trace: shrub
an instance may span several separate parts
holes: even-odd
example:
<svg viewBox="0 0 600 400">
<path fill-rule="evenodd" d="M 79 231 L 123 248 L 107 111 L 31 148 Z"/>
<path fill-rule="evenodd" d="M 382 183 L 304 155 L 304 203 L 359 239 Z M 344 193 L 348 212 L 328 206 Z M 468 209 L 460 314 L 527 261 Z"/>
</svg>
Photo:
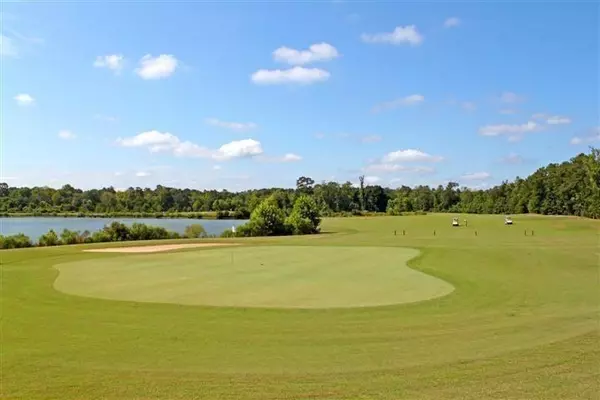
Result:
<svg viewBox="0 0 600 400">
<path fill-rule="evenodd" d="M 247 236 L 273 236 L 286 234 L 285 216 L 282 210 L 274 205 L 268 200 L 262 202 L 255 208 L 250 217 L 250 222 L 240 227 L 244 233 L 251 233 Z"/>
<path fill-rule="evenodd" d="M 32 245 L 31 239 L 27 236 L 21 233 L 18 234 L 5 236 L 0 234 L 0 249 L 5 249 L 24 248 L 31 247 Z"/>
<path fill-rule="evenodd" d="M 85 238 L 78 232 L 80 231 L 71 231 L 67 229 L 64 229 L 60 237 L 61 237 L 61 241 L 62 243 L 67 245 L 74 244 L 83 243 Z"/>
<path fill-rule="evenodd" d="M 122 223 L 117 221 L 113 221 L 110 225 L 105 226 L 103 230 L 111 237 L 110 241 L 125 241 L 129 239 L 130 234 L 130 230 L 126 225 Z"/>
<path fill-rule="evenodd" d="M 184 237 L 191 238 L 205 238 L 207 237 L 207 233 L 203 226 L 200 224 L 194 224 L 186 226 L 184 233 Z"/>
<path fill-rule="evenodd" d="M 91 236 L 90 241 L 94 243 L 108 242 L 112 241 L 112 237 L 111 236 L 105 229 L 94 232 Z"/>
<path fill-rule="evenodd" d="M 317 233 L 319 230 L 319 226 L 321 222 L 320 213 L 317 205 L 313 198 L 307 195 L 301 195 L 296 199 L 291 213 L 286 222 L 291 228 L 294 234 L 308 234 Z"/>
<path fill-rule="evenodd" d="M 128 236 L 129 240 L 151 240 L 164 239 L 169 238 L 169 231 L 162 227 L 149 226 L 145 224 L 141 223 L 134 223 L 129 230 Z"/>
<path fill-rule="evenodd" d="M 47 233 L 41 236 L 38 241 L 38 245 L 43 247 L 48 246 L 55 246 L 61 244 L 61 242 L 58 236 L 54 230 L 50 229 Z"/>
<path fill-rule="evenodd" d="M 220 235 L 221 238 L 231 238 L 239 236 L 237 231 L 235 232 L 234 232 L 230 229 L 223 231 Z"/>
</svg>

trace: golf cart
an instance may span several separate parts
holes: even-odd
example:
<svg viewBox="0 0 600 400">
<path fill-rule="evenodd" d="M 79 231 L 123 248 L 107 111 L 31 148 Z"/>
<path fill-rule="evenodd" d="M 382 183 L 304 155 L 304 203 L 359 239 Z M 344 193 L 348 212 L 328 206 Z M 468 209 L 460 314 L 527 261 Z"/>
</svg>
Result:
<svg viewBox="0 0 600 400">
<path fill-rule="evenodd" d="M 454 218 L 453 218 L 452 222 L 452 226 L 454 227 L 458 227 L 459 225 L 459 219 L 460 218 L 456 217 Z"/>
<path fill-rule="evenodd" d="M 509 216 L 505 216 L 504 223 L 506 225 L 512 225 L 513 223 L 512 218 Z"/>
</svg>

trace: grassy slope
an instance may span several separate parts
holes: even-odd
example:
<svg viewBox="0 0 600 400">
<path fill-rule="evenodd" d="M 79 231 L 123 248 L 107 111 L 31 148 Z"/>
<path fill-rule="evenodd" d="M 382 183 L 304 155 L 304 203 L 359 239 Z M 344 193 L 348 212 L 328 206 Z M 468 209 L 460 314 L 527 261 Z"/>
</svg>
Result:
<svg viewBox="0 0 600 400">
<path fill-rule="evenodd" d="M 137 255 L 116 255 L 109 264 L 104 258 L 60 264 L 55 267 L 61 271 L 54 287 L 64 293 L 107 299 L 198 305 L 253 307 L 318 308 L 376 306 L 421 301 L 451 293 L 455 289 L 446 282 L 407 267 L 405 263 L 420 253 L 413 249 L 387 247 L 297 246 L 237 246 L 229 248 L 205 249 L 201 251 Z"/>
<path fill-rule="evenodd" d="M 452 283 L 457 289 L 448 296 L 420 303 L 365 309 L 329 310 L 274 310 L 218 308 L 105 301 L 65 295 L 51 288 L 57 273 L 54 264 L 91 258 L 111 258 L 115 255 L 81 253 L 77 247 L 2 252 L 2 393 L 8 398 L 93 398 L 136 399 L 159 398 L 352 399 L 356 398 L 467 399 L 493 398 L 536 399 L 593 399 L 599 391 L 599 228 L 598 222 L 571 218 L 518 217 L 513 227 L 504 227 L 501 217 L 470 216 L 468 228 L 452 229 L 449 215 L 419 217 L 338 219 L 325 221 L 325 229 L 341 232 L 335 235 L 253 240 L 258 244 L 365 246 L 404 246 L 422 249 L 422 255 L 410 263 L 413 267 Z M 393 230 L 407 230 L 407 236 L 393 236 Z M 534 237 L 522 235 L 525 227 L 535 231 Z"/>
</svg>

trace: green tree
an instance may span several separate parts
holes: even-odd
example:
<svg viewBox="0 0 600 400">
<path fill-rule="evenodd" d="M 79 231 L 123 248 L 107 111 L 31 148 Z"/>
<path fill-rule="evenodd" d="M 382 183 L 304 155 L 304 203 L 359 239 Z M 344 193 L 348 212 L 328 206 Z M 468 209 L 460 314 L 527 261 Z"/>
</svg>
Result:
<svg viewBox="0 0 600 400">
<path fill-rule="evenodd" d="M 307 234 L 318 233 L 320 228 L 321 218 L 319 210 L 317 205 L 313 198 L 307 195 L 300 195 L 295 201 L 292 211 L 285 223 L 292 229 L 294 234 Z"/>
<path fill-rule="evenodd" d="M 272 202 L 265 200 L 257 206 L 251 214 L 249 223 L 250 225 L 252 236 L 270 236 L 283 235 L 288 232 L 284 223 L 285 219 L 285 215 L 283 211 L 272 204 Z"/>
<path fill-rule="evenodd" d="M 61 244 L 60 240 L 58 236 L 54 230 L 50 229 L 47 233 L 41 236 L 38 241 L 39 246 L 56 246 L 60 244 Z"/>
</svg>

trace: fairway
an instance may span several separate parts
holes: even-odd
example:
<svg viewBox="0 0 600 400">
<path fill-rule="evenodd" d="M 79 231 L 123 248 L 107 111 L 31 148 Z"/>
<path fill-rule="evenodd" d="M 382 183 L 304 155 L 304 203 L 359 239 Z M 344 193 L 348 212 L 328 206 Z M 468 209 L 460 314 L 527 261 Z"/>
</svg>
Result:
<svg viewBox="0 0 600 400">
<path fill-rule="evenodd" d="M 149 255 L 123 256 L 106 259 L 96 259 L 56 265 L 60 274 L 54 285 L 57 290 L 71 294 L 117 300 L 239 307 L 332 308 L 374 306 L 421 301 L 449 294 L 453 289 L 451 284 L 407 267 L 405 262 L 418 255 L 419 251 L 407 248 L 287 246 L 244 247 Z"/>
<path fill-rule="evenodd" d="M 514 226 L 503 226 L 503 216 L 468 216 L 469 227 L 451 228 L 452 214 L 416 216 L 324 219 L 322 235 L 221 240 L 238 246 L 180 250 L 147 254 L 91 253 L 82 250 L 107 246 L 69 246 L 2 251 L 2 397 L 9 399 L 254 399 L 258 400 L 291 399 L 595 399 L 599 390 L 600 341 L 599 336 L 599 221 L 561 217 L 514 216 Z M 214 242 L 206 239 L 168 243 Z"/>
</svg>

